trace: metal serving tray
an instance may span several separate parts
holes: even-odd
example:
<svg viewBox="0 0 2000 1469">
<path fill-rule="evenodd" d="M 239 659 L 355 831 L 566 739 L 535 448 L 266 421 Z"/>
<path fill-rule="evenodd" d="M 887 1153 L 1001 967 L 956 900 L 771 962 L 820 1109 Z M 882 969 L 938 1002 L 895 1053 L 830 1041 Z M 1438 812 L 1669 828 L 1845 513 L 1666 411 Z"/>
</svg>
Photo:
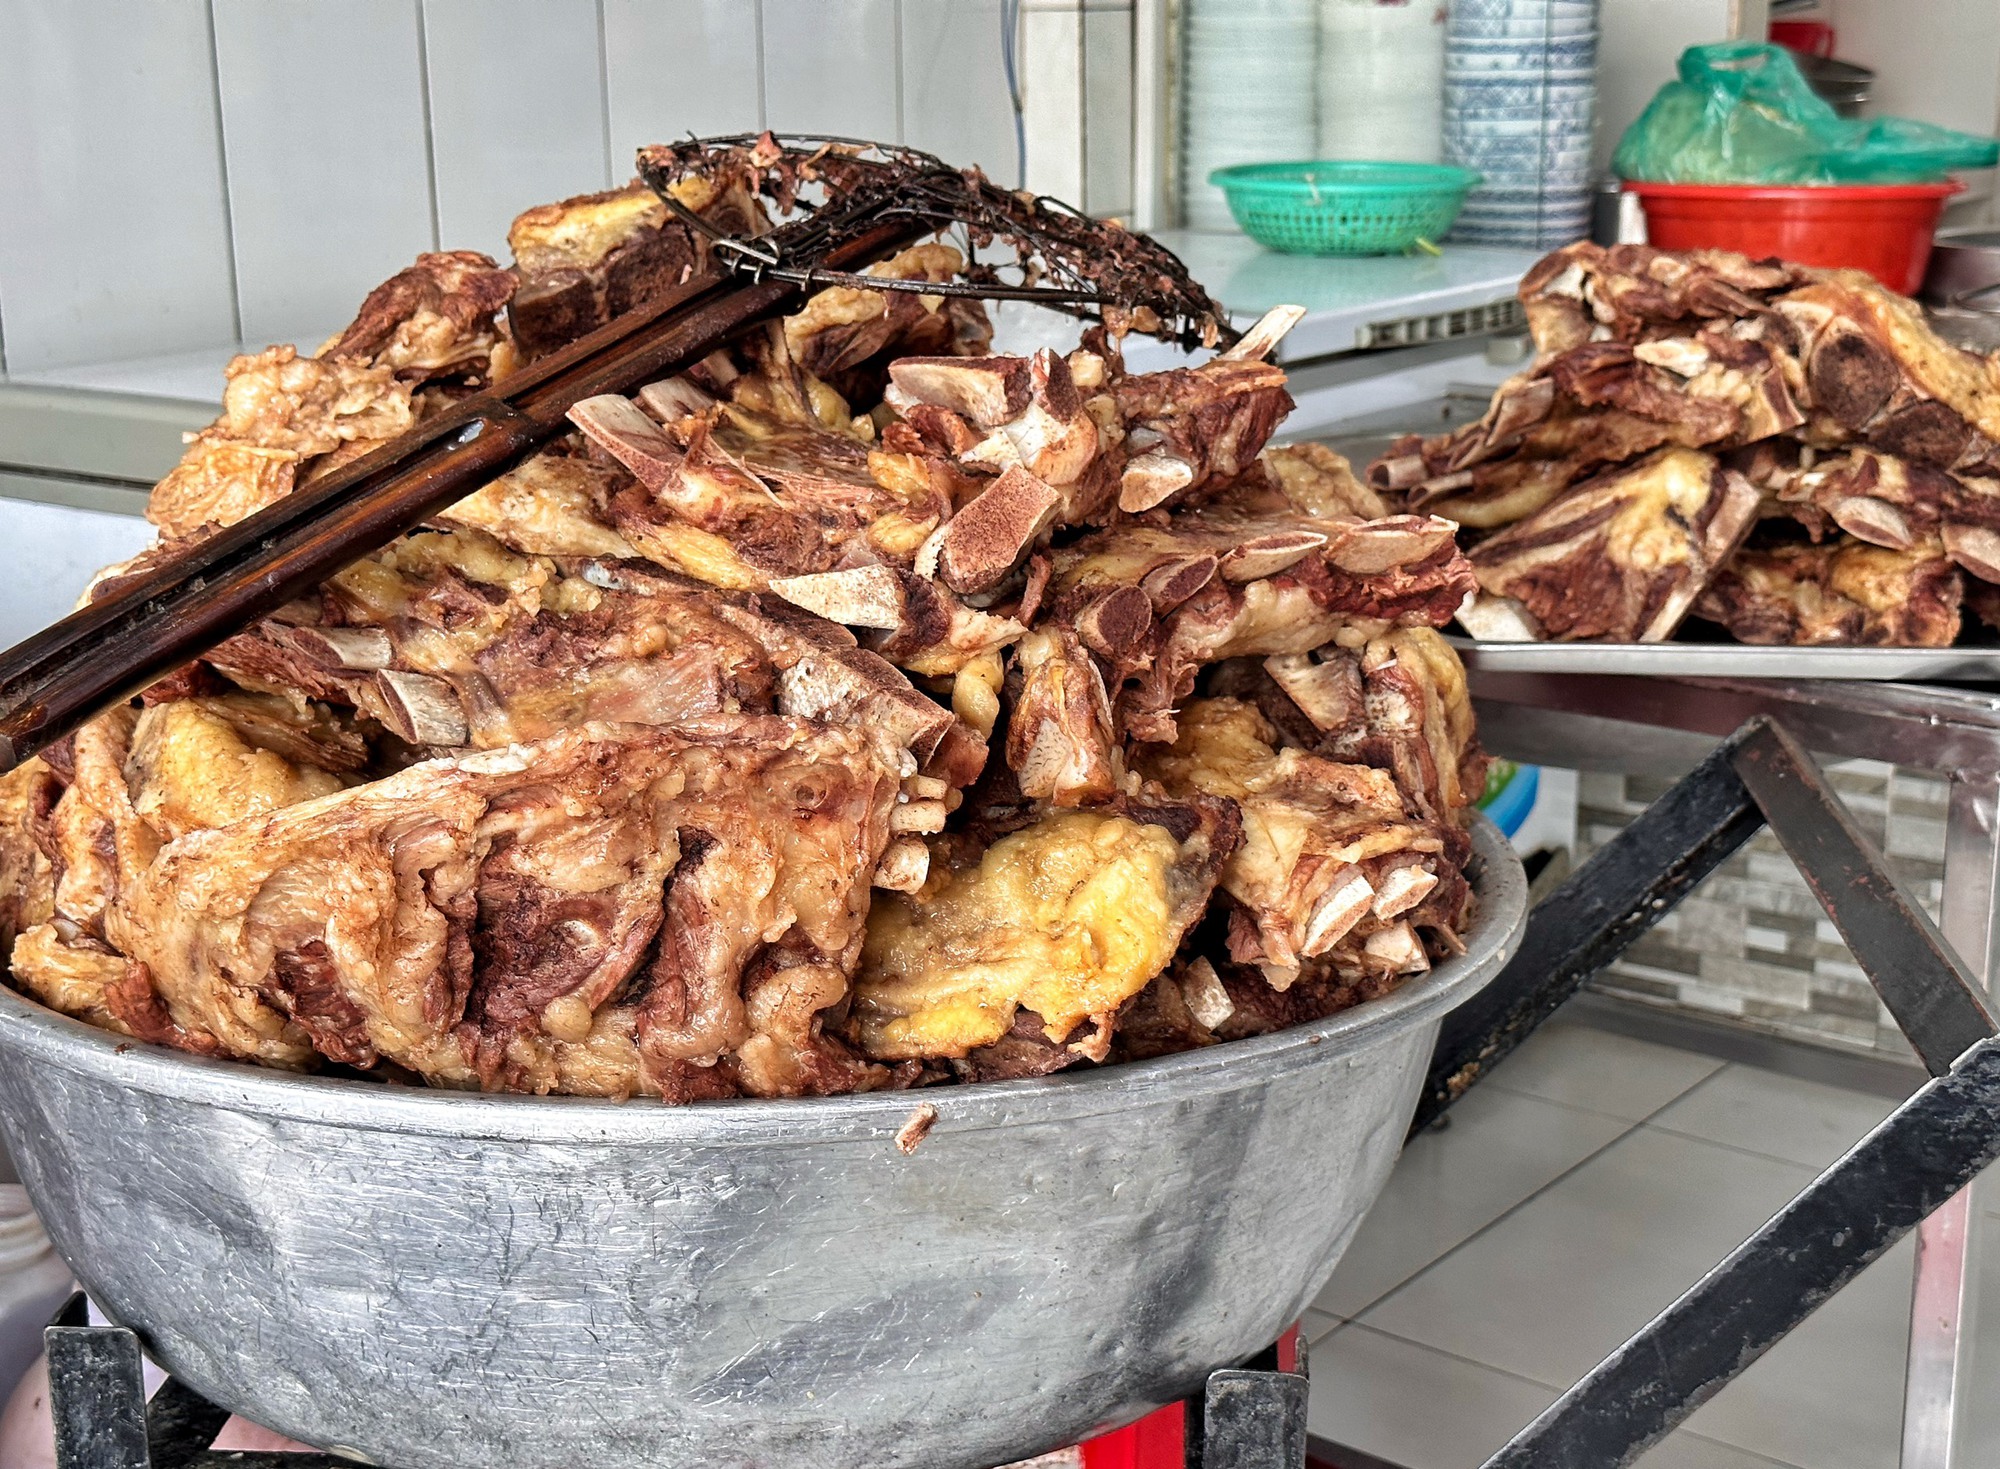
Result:
<svg viewBox="0 0 2000 1469">
<path fill-rule="evenodd" d="M 1897 648 L 1893 647 L 1813 647 L 1667 643 L 1649 644 L 1572 642 L 1483 642 L 1455 634 L 1446 637 L 1472 671 L 1492 673 L 1545 673 L 1703 677 L 2000 683 L 2000 647 Z"/>
</svg>

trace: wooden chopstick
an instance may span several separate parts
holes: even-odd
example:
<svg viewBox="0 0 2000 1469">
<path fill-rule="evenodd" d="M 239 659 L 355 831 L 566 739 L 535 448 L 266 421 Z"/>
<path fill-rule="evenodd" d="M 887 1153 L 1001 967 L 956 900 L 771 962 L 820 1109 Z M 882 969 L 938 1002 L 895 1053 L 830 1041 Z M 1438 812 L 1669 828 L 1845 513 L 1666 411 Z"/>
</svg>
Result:
<svg viewBox="0 0 2000 1469">
<path fill-rule="evenodd" d="M 0 654 L 0 771 L 10 770 L 101 711 L 124 700 L 504 472 L 568 429 L 566 413 L 578 400 L 604 393 L 623 393 L 692 365 L 748 325 L 772 314 L 806 285 L 772 278 L 753 282 L 719 272 L 696 278 L 506 379 L 495 392 L 469 398 L 386 445 L 197 544 L 175 560 Z M 932 230 L 934 223 L 905 214 L 863 225 L 819 256 L 828 269 L 859 269 Z"/>
</svg>

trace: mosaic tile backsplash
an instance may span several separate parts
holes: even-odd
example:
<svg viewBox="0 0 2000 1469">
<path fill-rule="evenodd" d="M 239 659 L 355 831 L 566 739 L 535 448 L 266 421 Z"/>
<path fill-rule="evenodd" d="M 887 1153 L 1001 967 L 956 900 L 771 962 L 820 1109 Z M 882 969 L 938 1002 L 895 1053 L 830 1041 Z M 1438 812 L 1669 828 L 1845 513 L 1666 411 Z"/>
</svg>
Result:
<svg viewBox="0 0 2000 1469">
<path fill-rule="evenodd" d="M 1712 875 L 1592 986 L 1603 993 L 1739 1023 L 1798 1039 L 1908 1059 L 1910 1049 L 1782 847 L 1764 830 Z M 1941 899 L 1947 782 L 1876 761 L 1831 761 L 1823 768 L 1864 831 L 1886 854 L 1893 871 L 1936 920 Z M 1610 840 L 1671 783 L 1645 777 L 1585 772 L 1579 777 L 1578 860 Z"/>
</svg>

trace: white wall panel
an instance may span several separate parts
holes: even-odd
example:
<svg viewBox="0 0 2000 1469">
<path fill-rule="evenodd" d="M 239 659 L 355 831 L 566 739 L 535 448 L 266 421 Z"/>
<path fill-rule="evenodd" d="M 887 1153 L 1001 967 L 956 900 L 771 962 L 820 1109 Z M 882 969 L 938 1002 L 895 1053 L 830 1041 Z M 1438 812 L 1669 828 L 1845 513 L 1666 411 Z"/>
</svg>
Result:
<svg viewBox="0 0 2000 1469">
<path fill-rule="evenodd" d="M 505 229 L 526 207 L 608 187 L 611 182 L 596 0 L 422 0 L 439 234 L 446 248 L 474 248 L 506 261 Z"/>
<path fill-rule="evenodd" d="M 2000 132 L 2000 5 L 1988 0 L 1840 0 L 1831 16 L 1838 35 L 1838 56 L 1877 71 L 1869 114 L 1905 116 L 1979 134 Z M 1992 170 L 1964 174 L 1970 191 L 1946 219 L 1949 224 L 1980 224 L 2000 220 L 2000 199 Z"/>
<path fill-rule="evenodd" d="M 214 0 L 217 54 L 244 340 L 252 344 L 307 338 L 344 326 L 368 290 L 436 243 L 428 148 L 422 38 L 417 0 Z"/>
<path fill-rule="evenodd" d="M 1075 204 L 1084 197 L 1082 15 L 1078 8 L 1030 8 L 1023 15 L 1023 90 L 1028 187 Z"/>
<path fill-rule="evenodd" d="M 235 336 L 228 233 L 207 12 L 204 0 L 0 0 L 0 310 L 4 310 L 7 363 L 13 372 L 229 340 Z"/>
<path fill-rule="evenodd" d="M 1093 215 L 1130 216 L 1134 199 L 1133 176 L 1134 17 L 1130 7 L 1087 8 L 1082 19 L 1084 134 L 1084 198 L 1079 203 Z"/>
<path fill-rule="evenodd" d="M 757 0 L 602 0 L 613 180 L 622 183 L 633 175 L 633 157 L 639 146 L 686 137 L 755 131 L 763 125 Z"/>
<path fill-rule="evenodd" d="M 766 125 L 779 132 L 833 134 L 899 142 L 901 107 L 898 88 L 898 0 L 761 0 Z"/>
<path fill-rule="evenodd" d="M 995 181 L 1010 189 L 1018 184 L 1014 120 L 1001 57 L 1000 0 L 903 0 L 901 57 L 904 106 L 904 141 L 959 166 L 977 164 Z"/>
</svg>

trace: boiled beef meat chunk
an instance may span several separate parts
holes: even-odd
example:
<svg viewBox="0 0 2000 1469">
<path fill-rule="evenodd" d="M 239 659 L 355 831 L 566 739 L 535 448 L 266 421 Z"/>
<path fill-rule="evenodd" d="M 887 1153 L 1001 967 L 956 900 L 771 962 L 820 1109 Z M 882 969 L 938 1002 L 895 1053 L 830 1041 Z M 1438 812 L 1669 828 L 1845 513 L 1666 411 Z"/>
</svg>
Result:
<svg viewBox="0 0 2000 1469">
<path fill-rule="evenodd" d="M 363 1065 L 384 1058 L 441 1085 L 577 1090 L 586 1076 L 609 1095 L 787 1094 L 868 1084 L 868 1067 L 818 1030 L 817 1011 L 841 1000 L 859 945 L 870 877 L 886 845 L 899 782 L 894 746 L 859 729 L 836 731 L 769 716 L 690 721 L 673 730 L 584 724 L 538 744 L 424 763 L 389 777 L 166 838 L 136 807 L 113 814 L 113 825 L 151 833 L 155 849 L 126 864 L 103 916 L 103 938 L 142 973 L 166 1022 L 201 1048 L 293 1066 L 319 1053 Z"/>
<path fill-rule="evenodd" d="M 1845 536 L 1820 544 L 1794 542 L 1743 549 L 1703 593 L 1692 610 L 1696 616 L 1721 624 L 1741 641 L 1754 644 L 1948 646 L 1958 637 L 1963 587 L 1960 574 L 1935 541 L 1893 550 Z"/>
<path fill-rule="evenodd" d="M 774 576 L 798 576 L 871 560 L 910 565 L 920 544 L 950 514 L 951 504 L 941 496 L 916 504 L 872 478 L 867 446 L 824 430 L 756 415 L 734 405 L 720 405 L 661 424 L 628 398 L 612 395 L 578 402 L 569 415 L 590 440 L 630 472 L 636 482 L 609 499 L 609 517 L 617 532 L 650 559 L 727 589 L 763 589 Z"/>
<path fill-rule="evenodd" d="M 314 474 L 366 452 L 412 427 L 425 410 L 424 385 L 437 378 L 491 377 L 505 345 L 494 316 L 510 299 L 514 278 L 481 254 L 459 251 L 428 254 L 370 294 L 355 322 L 311 357 L 288 345 L 232 359 L 220 417 L 193 438 L 179 465 L 152 492 L 146 514 L 168 540 L 191 536 L 207 527 L 233 523 L 282 498 Z"/>
<path fill-rule="evenodd" d="M 294 691 L 347 708 L 417 749 L 490 748 L 548 736 L 574 724 L 599 720 L 667 726 L 705 715 L 774 712 L 818 719 L 866 719 L 903 743 L 913 762 L 956 788 L 975 778 L 985 756 L 983 739 L 845 629 L 772 596 L 727 594 L 642 562 L 550 561 L 516 555 L 479 534 L 411 536 L 337 575 L 315 597 L 226 641 L 206 656 L 208 664 L 245 689 Z"/>
<path fill-rule="evenodd" d="M 628 558 L 638 553 L 611 524 L 608 504 L 631 480 L 621 469 L 594 460 L 565 443 L 537 454 L 437 515 L 436 524 L 484 532 L 512 549 L 535 556 Z"/>
<path fill-rule="evenodd" d="M 1200 668 L 1232 657 L 1311 652 L 1356 621 L 1442 626 L 1475 588 L 1467 564 L 1454 545 L 1450 523 L 1427 516 L 1398 516 L 1372 521 L 1304 515 L 1294 508 L 1272 508 L 1261 491 L 1238 504 L 1225 499 L 1171 516 L 1155 512 L 1083 538 L 1053 555 L 1031 606 L 1024 600 L 1023 617 L 1072 629 L 1079 649 L 1067 662 L 1016 660 L 1025 677 L 1016 709 L 1036 711 L 1059 705 L 1081 710 L 1074 691 L 1088 688 L 1075 657 L 1093 655 L 1102 672 L 1115 726 L 1128 739 L 1172 741 L 1174 709 L 1192 690 Z M 1063 669 L 1067 697 L 1041 687 L 1041 675 Z M 1108 756 L 1064 764 L 1113 772 L 1116 763 Z M 1057 721 L 1057 726 L 1082 732 L 1089 724 Z M 1018 748 L 1010 733 L 1010 761 Z"/>
<path fill-rule="evenodd" d="M 1773 296 L 1811 277 L 1809 270 L 1777 261 L 1753 261 L 1733 252 L 1718 250 L 1668 252 L 1641 245 L 1624 244 L 1607 247 L 1580 241 L 1546 257 L 1525 275 L 1519 289 L 1536 345 L 1543 354 L 1558 353 L 1592 340 L 1613 339 L 1629 342 L 1705 320 L 1751 317 L 1766 309 Z"/>
<path fill-rule="evenodd" d="M 579 567 L 575 575 L 516 553 L 475 532 L 411 536 L 337 574 L 314 599 L 222 643 L 205 660 L 238 685 L 270 691 L 302 689 L 308 696 L 353 708 L 414 747 L 489 748 L 549 735 L 568 725 L 595 719 L 660 725 L 711 713 L 768 711 L 774 707 L 774 678 L 765 650 L 754 638 L 721 620 L 698 586 L 663 578 L 640 591 L 596 585 Z"/>
<path fill-rule="evenodd" d="M 53 914 L 57 875 L 51 820 L 63 789 L 63 781 L 44 761 L 28 760 L 0 778 L 0 954 L 10 950 L 20 935 L 45 923 Z"/>
<path fill-rule="evenodd" d="M 469 250 L 428 253 L 369 293 L 353 322 L 319 351 L 320 358 L 362 360 L 391 369 L 399 378 L 420 383 L 443 377 L 466 375 L 483 380 L 493 369 L 493 355 L 503 339 L 495 317 L 513 298 L 516 280 L 487 257 Z"/>
<path fill-rule="evenodd" d="M 1774 454 L 1751 473 L 1779 507 L 1813 529 L 1824 521 L 1863 541 L 1897 551 L 1941 540 L 1945 553 L 1965 571 L 1986 581 L 2000 580 L 2000 481 L 1956 474 L 1863 445 L 1811 456 Z"/>
<path fill-rule="evenodd" d="M 1019 684 L 1008 718 L 1005 756 L 1023 795 L 1061 808 L 1091 804 L 1112 798 L 1124 785 L 1124 767 L 1107 683 L 1095 659 L 1072 630 L 1059 625 L 1029 633 L 1013 650 L 1013 668 Z"/>
<path fill-rule="evenodd" d="M 1205 912 L 1219 871 L 1238 843 L 1241 825 L 1233 803 L 1197 797 L 1168 802 L 1120 801 L 1090 810 L 1050 813 L 978 850 L 943 841 L 931 881 L 916 895 L 882 897 L 870 919 L 848 1032 L 865 1054 L 881 1059 L 973 1058 L 1006 1041 L 1024 1012 L 1032 1012 L 1047 1043 L 1102 1060 L 1119 1010 L 1171 962 L 1182 937 Z"/>
<path fill-rule="evenodd" d="M 1396 507 L 1356 475 L 1347 459 L 1323 444 L 1305 441 L 1267 448 L 1259 458 L 1264 471 L 1288 504 L 1307 514 L 1327 518 L 1352 516 L 1371 520 L 1391 516 Z"/>
<path fill-rule="evenodd" d="M 1789 350 L 1788 334 L 1761 316 L 1748 321 L 1700 322 L 1688 336 L 1650 339 L 1634 344 L 1613 340 L 1589 341 L 1565 350 L 1501 385 L 1483 419 L 1439 439 L 1400 439 L 1369 471 L 1377 484 L 1406 492 L 1410 507 L 1450 517 L 1477 528 L 1494 528 L 1533 513 L 1591 472 L 1664 446 L 1722 449 L 1753 443 L 1803 426 L 1803 374 Z"/>
<path fill-rule="evenodd" d="M 1201 366 L 1127 377 L 1116 385 L 1115 398 L 1125 429 L 1128 461 L 1122 473 L 1118 503 L 1127 512 L 1145 511 L 1172 499 L 1194 499 L 1212 485 L 1233 479 L 1247 470 L 1293 404 L 1282 368 L 1262 361 L 1219 358 Z"/>
<path fill-rule="evenodd" d="M 1662 641 L 1672 633 L 1701 592 L 1735 551 L 1754 522 L 1761 497 L 1747 479 L 1706 454 L 1688 450 L 1665 450 L 1579 485 L 1541 511 L 1481 542 L 1469 555 L 1482 593 L 1477 605 L 1459 616 L 1476 637 L 1527 635 L 1559 640 Z"/>
<path fill-rule="evenodd" d="M 1645 418 L 1616 409 L 1589 410 L 1559 402 L 1548 418 L 1526 432 L 1517 448 L 1459 470 L 1411 480 L 1407 495 L 1408 507 L 1454 521 L 1474 532 L 1496 529 L 1535 513 L 1570 487 L 1606 469 L 1667 446 L 1700 447 L 1680 424 Z M 1427 442 L 1411 436 L 1392 447 L 1391 454 L 1370 468 L 1371 477 L 1409 472 L 1421 476 L 1423 457 L 1431 452 Z"/>
<path fill-rule="evenodd" d="M 520 285 L 508 312 L 513 335 L 523 354 L 531 359 L 563 346 L 709 269 L 710 249 L 706 236 L 672 216 L 653 190 L 636 182 L 615 190 L 576 197 L 525 211 L 511 225 L 508 239 Z M 674 189 L 677 201 L 727 235 L 760 234 L 769 224 L 763 209 L 743 177 L 725 175 L 716 179 L 690 180 Z"/>
<path fill-rule="evenodd" d="M 889 361 L 909 356 L 982 356 L 991 344 L 992 328 L 982 303 L 962 297 L 838 286 L 815 293 L 798 313 L 784 320 L 783 331 L 788 358 L 805 374 L 837 391 L 848 405 L 871 406 L 882 398 Z M 936 241 L 914 245 L 863 273 L 886 279 L 943 283 L 961 277 L 966 259 L 957 248 Z"/>
<path fill-rule="evenodd" d="M 1082 349 L 1065 358 L 1045 350 L 1029 358 L 905 359 L 892 365 L 888 401 L 923 439 L 974 470 L 996 473 L 1016 464 L 1058 492 L 1057 525 L 1104 524 L 1117 509 L 1134 513 L 1173 503 L 1190 503 L 1250 472 L 1275 427 L 1292 406 L 1282 369 L 1254 358 L 1220 357 L 1198 367 L 1127 376 L 1098 354 Z"/>
<path fill-rule="evenodd" d="M 1929 328 L 1915 303 L 1888 291 L 1861 272 L 1834 270 L 1780 297 L 1776 307 L 1797 335 L 1812 402 L 1841 432 L 1902 457 L 1940 468 L 1963 467 L 1988 474 L 2000 467 L 2000 378 L 1990 357 L 1976 356 L 1941 340 Z"/>
<path fill-rule="evenodd" d="M 571 432 L 106 713 L 0 782 L 0 944 L 24 993 L 137 1041 L 301 1071 L 329 1064 L 443 1087 L 691 1102 L 1017 1078 L 1249 1035 L 1383 993 L 1455 950 L 1470 910 L 1468 806 L 1484 775 L 1462 669 L 1436 632 L 1478 589 L 1451 523 L 1363 482 L 1327 447 L 1269 444 L 1291 402 L 1272 350 L 1303 313 L 1283 306 L 1199 366 L 1129 374 L 1119 336 L 1159 318 L 1109 307 L 1073 350 L 996 355 L 983 308 L 942 288 L 992 272 L 931 240 L 820 290 L 667 378 L 575 404 Z M 698 146 L 644 150 L 650 182 L 530 210 L 514 223 L 512 270 L 470 252 L 430 253 L 371 293 L 353 324 L 309 358 L 282 347 L 232 363 L 224 411 L 152 499 L 162 540 L 93 583 L 94 598 L 169 567 L 191 538 L 242 518 L 715 264 L 710 230 L 747 238 L 856 181 L 844 144 L 794 158 L 767 135 L 716 160 Z M 1623 416 L 1700 399 L 1689 420 L 1742 420 L 1755 363 L 1641 342 L 1546 373 L 1453 474 L 1510 465 L 1530 441 L 1576 470 L 1586 452 L 1557 428 L 1584 400 Z"/>
<path fill-rule="evenodd" d="M 1201 794 L 1235 800 L 1243 811 L 1244 840 L 1222 870 L 1221 885 L 1236 905 L 1229 937 L 1230 956 L 1240 963 L 1256 963 L 1272 987 L 1283 991 L 1295 982 L 1305 961 L 1325 956 L 1351 934 L 1380 951 L 1400 943 L 1410 914 L 1436 889 L 1446 840 L 1432 823 L 1408 814 L 1393 776 L 1367 765 L 1338 763 L 1295 749 L 1277 749 L 1277 732 L 1253 706 L 1230 699 L 1195 700 L 1181 712 L 1179 740 L 1141 756 L 1141 768 L 1177 796 Z M 1415 969 L 1429 966 L 1419 945 L 1403 957 Z"/>
<path fill-rule="evenodd" d="M 399 381 L 391 368 L 366 361 L 302 357 L 288 345 L 237 357 L 228 364 L 222 415 L 194 437 L 178 466 L 152 492 L 146 514 L 167 538 L 188 537 L 210 526 L 234 523 L 291 493 L 305 464 L 354 442 L 368 447 L 395 437 L 415 424 L 411 384 Z"/>
<path fill-rule="evenodd" d="M 1317 650 L 1311 673 L 1294 666 L 1307 660 L 1265 659 L 1267 673 L 1322 731 L 1321 751 L 1340 759 L 1355 760 L 1391 772 L 1409 810 L 1430 821 L 1449 825 L 1483 794 L 1488 762 L 1476 739 L 1474 715 L 1463 664 L 1432 628 L 1389 628 L 1355 649 L 1334 645 Z M 1335 673 L 1343 693 L 1358 685 L 1363 717 L 1321 724 L 1309 690 L 1323 686 L 1326 674 Z"/>
</svg>

